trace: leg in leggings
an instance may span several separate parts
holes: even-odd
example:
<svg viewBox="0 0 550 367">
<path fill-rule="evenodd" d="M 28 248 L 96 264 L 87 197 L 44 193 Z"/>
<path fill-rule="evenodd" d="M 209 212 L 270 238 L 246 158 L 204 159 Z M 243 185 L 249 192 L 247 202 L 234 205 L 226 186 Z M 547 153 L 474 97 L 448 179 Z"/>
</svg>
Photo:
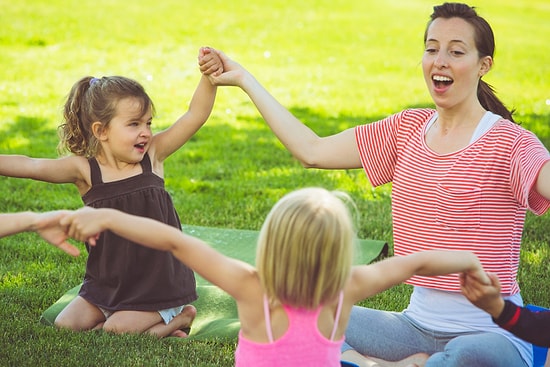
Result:
<svg viewBox="0 0 550 367">
<path fill-rule="evenodd" d="M 424 367 L 451 367 L 468 366 L 491 367 L 509 366 L 520 367 L 528 367 L 527 363 L 522 359 L 520 354 L 516 347 L 504 336 L 496 333 L 483 333 L 479 334 L 464 335 L 456 337 L 447 343 L 443 351 L 433 354 L 428 360 Z"/>
<path fill-rule="evenodd" d="M 434 346 L 433 335 L 429 334 L 414 325 L 405 317 L 400 313 L 376 310 L 362 307 L 354 306 L 351 312 L 342 352 L 353 349 L 359 353 L 389 361 L 394 361 L 401 360 L 411 355 L 421 352 L 431 354 L 435 352 Z"/>
<path fill-rule="evenodd" d="M 350 315 L 349 323 L 346 332 L 346 340 L 342 348 L 342 352 L 352 349 L 361 354 L 389 361 L 398 361 L 418 353 L 426 353 L 430 355 L 425 367 L 491 366 L 502 366 L 527 367 L 518 350 L 505 336 L 493 333 L 460 334 L 437 332 L 424 329 L 416 325 L 406 316 L 400 313 L 383 311 L 354 306 Z"/>
</svg>

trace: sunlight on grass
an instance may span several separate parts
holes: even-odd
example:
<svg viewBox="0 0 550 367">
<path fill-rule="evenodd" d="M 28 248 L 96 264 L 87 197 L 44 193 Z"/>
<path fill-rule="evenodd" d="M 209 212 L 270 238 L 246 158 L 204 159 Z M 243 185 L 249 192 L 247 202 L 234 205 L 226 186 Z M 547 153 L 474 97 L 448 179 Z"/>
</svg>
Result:
<svg viewBox="0 0 550 367">
<path fill-rule="evenodd" d="M 15 273 L 7 272 L 0 277 L 0 289 L 16 289 L 24 286 L 29 283 L 27 281 L 28 277 L 27 273 Z"/>
<path fill-rule="evenodd" d="M 550 249 L 546 246 L 542 246 L 538 248 L 530 251 L 526 251 L 522 256 L 522 262 L 535 266 L 548 265 L 548 261 L 550 258 Z"/>
</svg>

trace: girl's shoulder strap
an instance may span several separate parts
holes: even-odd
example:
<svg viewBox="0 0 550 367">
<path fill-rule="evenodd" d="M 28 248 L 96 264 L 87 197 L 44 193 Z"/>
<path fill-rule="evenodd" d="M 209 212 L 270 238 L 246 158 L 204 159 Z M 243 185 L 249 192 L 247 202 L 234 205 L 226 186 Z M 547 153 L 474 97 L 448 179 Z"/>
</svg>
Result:
<svg viewBox="0 0 550 367">
<path fill-rule="evenodd" d="M 147 152 L 145 154 L 141 162 L 142 169 L 144 173 L 147 172 L 152 172 L 152 166 L 150 158 Z"/>
<path fill-rule="evenodd" d="M 269 342 L 273 344 L 273 337 L 271 325 L 271 321 L 269 305 L 269 301 L 266 293 L 263 297 L 264 309 L 264 315 L 266 331 L 268 338 Z"/>
<path fill-rule="evenodd" d="M 338 327 L 343 302 L 343 298 L 344 294 L 342 289 L 339 295 L 339 298 L 335 317 L 334 322 L 333 329 L 330 338 L 331 341 L 335 340 L 334 339 L 334 337 Z"/>
<path fill-rule="evenodd" d="M 88 159 L 88 160 L 90 167 L 92 186 L 103 183 L 102 179 L 101 172 L 99 165 L 95 157 L 92 157 Z"/>
</svg>

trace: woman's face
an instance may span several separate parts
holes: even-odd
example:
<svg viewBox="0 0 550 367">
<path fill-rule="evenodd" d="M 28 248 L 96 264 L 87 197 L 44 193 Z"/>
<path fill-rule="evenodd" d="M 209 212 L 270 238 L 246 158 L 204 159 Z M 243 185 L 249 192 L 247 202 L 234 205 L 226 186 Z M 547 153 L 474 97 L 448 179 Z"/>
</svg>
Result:
<svg viewBox="0 0 550 367">
<path fill-rule="evenodd" d="M 435 104 L 440 108 L 452 108 L 462 106 L 467 106 L 471 103 L 478 103 L 477 96 L 477 88 L 480 77 L 490 70 L 492 63 L 492 58 L 487 56 L 480 59 L 475 43 L 473 26 L 461 18 L 437 18 L 431 24 L 428 29 L 422 63 L 424 77 L 429 91 Z"/>
</svg>

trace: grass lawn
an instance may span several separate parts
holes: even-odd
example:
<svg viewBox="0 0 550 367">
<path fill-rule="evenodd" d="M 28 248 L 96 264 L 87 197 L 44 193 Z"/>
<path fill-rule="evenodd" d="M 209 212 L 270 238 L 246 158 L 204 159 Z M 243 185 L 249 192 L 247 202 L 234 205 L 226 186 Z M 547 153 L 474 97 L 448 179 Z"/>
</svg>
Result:
<svg viewBox="0 0 550 367">
<path fill-rule="evenodd" d="M 157 110 L 154 129 L 165 128 L 184 112 L 200 76 L 196 62 L 198 47 L 208 45 L 221 49 L 249 69 L 283 104 L 321 135 L 378 119 L 404 108 L 432 105 L 421 73 L 422 35 L 434 2 L 423 0 L 398 1 L 342 0 L 211 1 L 141 0 L 130 2 L 75 0 L 0 0 L 0 154 L 22 154 L 37 157 L 56 157 L 57 127 L 61 120 L 61 106 L 72 84 L 82 76 L 124 75 L 142 82 L 153 99 Z M 258 230 L 270 207 L 284 194 L 299 187 L 317 185 L 350 192 L 362 212 L 360 237 L 392 241 L 389 185 L 372 189 L 361 170 L 320 171 L 303 169 L 276 139 L 246 96 L 239 89 L 221 87 L 210 121 L 165 164 L 166 184 L 184 224 Z M 143 335 L 113 336 L 100 333 L 76 333 L 58 330 L 38 324 L 39 315 L 66 291 L 82 281 L 86 256 L 73 259 L 44 244 L 36 235 L 27 233 L 0 240 L 0 366 L 232 366 L 235 340 L 214 340 L 207 342 L 184 342 L 172 339 L 157 340 Z M 517 118 L 550 148 L 550 55 L 548 51 L 550 8 L 548 1 L 480 0 L 473 3 L 494 28 L 497 45 L 494 69 L 486 77 L 507 105 L 517 110 Z M 526 302 L 550 307 L 550 215 L 539 217 L 528 215 L 523 244 L 519 277 Z M 0 212 L 79 208 L 82 204 L 75 187 L 0 177 Z M 371 307 L 396 310 L 405 308 L 411 288 L 403 284 L 362 303 Z"/>
</svg>

